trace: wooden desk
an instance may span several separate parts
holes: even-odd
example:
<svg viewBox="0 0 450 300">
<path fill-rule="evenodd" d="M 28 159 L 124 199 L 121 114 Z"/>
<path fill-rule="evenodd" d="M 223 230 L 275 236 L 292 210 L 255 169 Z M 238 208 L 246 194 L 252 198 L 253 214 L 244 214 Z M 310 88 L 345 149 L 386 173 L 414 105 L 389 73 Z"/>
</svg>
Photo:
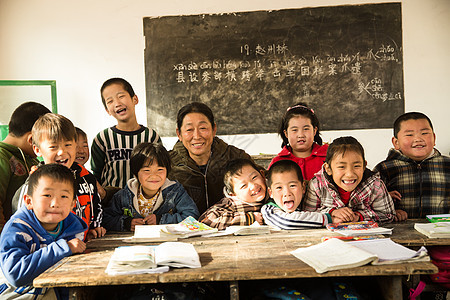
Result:
<svg viewBox="0 0 450 300">
<path fill-rule="evenodd" d="M 73 287 L 133 284 L 184 282 L 219 281 L 231 281 L 230 291 L 231 297 L 238 300 L 237 288 L 237 281 L 248 280 L 292 278 L 335 277 L 370 276 L 376 276 L 383 285 L 388 286 L 389 293 L 386 299 L 401 299 L 401 279 L 402 275 L 432 274 L 437 272 L 437 267 L 428 262 L 421 262 L 378 266 L 370 265 L 355 268 L 334 271 L 318 274 L 310 267 L 293 256 L 289 252 L 300 247 L 306 247 L 320 242 L 322 236 L 331 235 L 326 229 L 284 231 L 272 233 L 268 235 L 250 236 L 229 236 L 205 238 L 191 238 L 182 241 L 192 243 L 199 254 L 202 265 L 200 269 L 171 269 L 168 273 L 158 274 L 152 274 L 109 276 L 104 272 L 115 247 L 128 244 L 121 239 L 132 234 L 109 234 L 103 238 L 91 241 L 85 254 L 77 255 L 66 258 L 42 274 L 34 280 L 34 287 L 56 287 L 60 286 Z M 392 239 L 406 245 L 427 245 L 435 243 L 419 233 L 411 232 L 410 227 L 414 223 L 408 222 L 400 224 L 390 225 L 395 227 Z"/>
</svg>

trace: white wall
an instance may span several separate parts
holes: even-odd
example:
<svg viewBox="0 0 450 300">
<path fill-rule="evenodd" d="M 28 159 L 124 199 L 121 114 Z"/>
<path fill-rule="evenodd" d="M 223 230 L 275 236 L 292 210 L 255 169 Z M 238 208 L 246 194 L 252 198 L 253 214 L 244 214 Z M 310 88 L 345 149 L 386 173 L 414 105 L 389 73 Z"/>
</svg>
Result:
<svg viewBox="0 0 450 300">
<path fill-rule="evenodd" d="M 90 139 L 101 129 L 115 124 L 114 119 L 106 114 L 101 103 L 99 88 L 106 79 L 117 76 L 126 78 L 133 86 L 140 100 L 137 109 L 138 122 L 146 125 L 143 17 L 155 16 L 296 8 L 330 5 L 390 2 L 377 0 L 368 1 L 310 0 L 248 0 L 209 1 L 195 0 L 186 1 L 174 0 L 159 1 L 137 0 L 86 0 L 72 1 L 50 0 L 0 0 L 0 80 L 56 80 L 59 112 L 68 117 L 78 126 L 86 131 Z M 449 98 L 450 68 L 450 1 L 446 0 L 402 0 L 403 20 L 404 75 L 406 111 L 416 110 L 424 112 L 432 119 L 437 137 L 437 149 L 448 155 L 450 151 L 450 139 L 448 135 L 450 103 Z M 391 144 L 392 130 L 375 130 L 333 131 L 323 132 L 323 140 L 329 142 L 341 135 L 354 135 L 366 149 L 369 168 L 384 159 Z M 265 153 L 278 153 L 281 141 L 275 134 L 251 136 L 226 137 L 226 140 L 246 149 L 250 154 Z M 169 150 L 177 139 L 167 138 L 163 141 Z"/>
</svg>

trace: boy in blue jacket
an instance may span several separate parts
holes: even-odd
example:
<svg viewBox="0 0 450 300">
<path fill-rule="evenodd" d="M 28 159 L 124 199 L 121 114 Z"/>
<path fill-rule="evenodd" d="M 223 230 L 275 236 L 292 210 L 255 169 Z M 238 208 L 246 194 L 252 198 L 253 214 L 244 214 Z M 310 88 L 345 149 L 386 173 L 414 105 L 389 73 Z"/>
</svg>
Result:
<svg viewBox="0 0 450 300">
<path fill-rule="evenodd" d="M 126 187 L 115 194 L 112 199 L 110 206 L 105 208 L 103 219 L 103 225 L 107 230 L 116 231 L 134 231 L 136 225 L 150 225 L 178 223 L 190 216 L 198 219 L 199 213 L 196 205 L 183 187 L 179 182 L 167 179 L 167 175 L 170 171 L 171 166 L 170 157 L 167 151 L 162 145 L 145 142 L 136 146 L 131 153 L 130 162 L 131 171 L 134 177 L 128 181 Z"/>
<path fill-rule="evenodd" d="M 5 226 L 0 237 L 0 266 L 4 276 L 0 281 L 0 298 L 5 299 L 19 298 L 24 299 L 37 299 L 55 296 L 59 299 L 68 299 L 68 288 L 53 289 L 47 288 L 34 288 L 32 284 L 34 279 L 63 258 L 76 253 L 83 253 L 87 245 L 82 241 L 87 225 L 83 220 L 71 212 L 76 201 L 75 194 L 75 186 L 73 173 L 67 167 L 57 164 L 48 164 L 39 168 L 29 176 L 28 192 L 24 197 L 25 204 L 12 216 Z"/>
</svg>

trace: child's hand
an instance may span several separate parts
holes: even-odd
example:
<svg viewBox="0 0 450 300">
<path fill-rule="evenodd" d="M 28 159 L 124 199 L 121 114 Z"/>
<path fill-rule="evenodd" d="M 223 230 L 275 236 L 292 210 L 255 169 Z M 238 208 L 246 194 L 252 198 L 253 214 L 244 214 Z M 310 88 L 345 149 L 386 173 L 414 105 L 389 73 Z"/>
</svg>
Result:
<svg viewBox="0 0 450 300">
<path fill-rule="evenodd" d="M 150 225 L 157 225 L 157 221 L 156 216 L 155 214 L 150 214 L 150 215 L 144 218 L 144 220 L 145 224 Z"/>
<path fill-rule="evenodd" d="M 107 194 L 105 189 L 101 186 L 99 182 L 97 180 L 96 184 L 97 186 L 97 190 L 99 195 L 102 200 L 106 197 L 106 193 Z"/>
<path fill-rule="evenodd" d="M 67 242 L 68 245 L 73 254 L 79 253 L 83 253 L 84 252 L 86 248 L 86 244 L 84 242 L 77 238 L 73 238 L 72 240 L 68 241 Z"/>
<path fill-rule="evenodd" d="M 143 218 L 133 218 L 131 222 L 131 226 L 130 230 L 134 232 L 135 230 L 135 226 L 138 225 L 145 225 L 145 222 Z"/>
<path fill-rule="evenodd" d="M 398 191 L 394 190 L 396 191 L 393 191 L 389 192 L 389 193 L 391 197 L 394 201 L 401 201 L 402 196 L 401 195 Z"/>
<path fill-rule="evenodd" d="M 342 221 L 343 222 L 353 222 L 354 218 L 355 220 L 355 215 L 352 209 L 351 209 L 347 207 L 341 207 L 343 208 L 339 208 L 332 211 L 331 216 L 334 217 L 340 218 Z"/>
<path fill-rule="evenodd" d="M 90 229 L 88 232 L 87 237 L 86 235 L 86 240 L 89 241 L 89 240 L 97 238 L 102 237 L 106 234 L 106 229 L 102 227 L 96 227 L 98 228 Z"/>
<path fill-rule="evenodd" d="M 394 221 L 403 221 L 407 220 L 408 216 L 406 211 L 398 209 L 399 210 L 395 210 L 396 214 L 394 218 Z"/>
<path fill-rule="evenodd" d="M 253 214 L 255 217 L 255 221 L 257 221 L 260 225 L 264 225 L 264 222 L 262 214 L 259 212 L 253 212 Z"/>
</svg>

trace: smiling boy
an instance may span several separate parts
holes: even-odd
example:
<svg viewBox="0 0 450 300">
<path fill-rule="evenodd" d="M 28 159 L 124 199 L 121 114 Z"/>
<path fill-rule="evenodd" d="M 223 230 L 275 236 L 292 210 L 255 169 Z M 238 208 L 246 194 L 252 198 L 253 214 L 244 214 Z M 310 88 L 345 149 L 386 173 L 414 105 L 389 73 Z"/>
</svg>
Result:
<svg viewBox="0 0 450 300">
<path fill-rule="evenodd" d="M 224 191 L 225 197 L 207 210 L 200 216 L 199 221 L 220 230 L 232 225 L 252 225 L 255 221 L 260 224 L 264 224 L 260 210 L 267 196 L 267 191 L 265 180 L 261 172 L 251 160 L 247 159 L 236 159 L 229 162 L 226 168 L 224 178 Z"/>
<path fill-rule="evenodd" d="M 392 141 L 394 148 L 389 151 L 387 159 L 381 162 L 375 167 L 374 171 L 378 171 L 395 203 L 396 213 L 395 221 L 402 221 L 408 218 L 424 218 L 428 214 L 441 214 L 450 212 L 450 157 L 444 156 L 434 147 L 436 138 L 431 121 L 425 114 L 418 112 L 408 112 L 398 117 L 394 123 L 394 134 Z"/>
<path fill-rule="evenodd" d="M 303 179 L 301 168 L 294 161 L 288 160 L 280 160 L 271 165 L 267 175 L 269 194 L 271 198 L 268 203 L 263 206 L 261 210 L 265 223 L 279 228 L 288 230 L 295 229 L 302 229 L 314 227 L 322 227 L 332 222 L 330 214 L 326 213 L 301 211 L 300 206 L 305 190 L 305 182 Z"/>
<path fill-rule="evenodd" d="M 64 116 L 51 113 L 47 113 L 39 118 L 34 125 L 32 129 L 33 149 L 37 156 L 42 157 L 45 164 L 50 164 L 54 163 L 62 165 L 72 170 L 77 186 L 75 191 L 77 199 L 72 211 L 85 221 L 89 228 L 85 239 L 100 237 L 105 234 L 105 230 L 101 225 L 103 212 L 97 188 L 97 183 L 95 177 L 81 165 L 75 162 L 77 139 L 77 134 L 72 122 Z M 24 195 L 27 193 L 28 181 L 15 194 L 13 200 L 13 207 L 14 211 L 21 207 L 23 204 Z"/>
<path fill-rule="evenodd" d="M 11 218 L 2 232 L 0 239 L 0 266 L 4 275 L 4 279 L 0 279 L 0 298 L 5 299 L 19 298 L 24 299 L 36 299 L 44 297 L 58 296 L 58 299 L 68 298 L 68 289 L 34 288 L 32 284 L 33 279 L 55 264 L 63 258 L 76 253 L 83 253 L 87 245 L 82 241 L 84 232 L 87 228 L 85 222 L 75 215 L 70 213 L 76 201 L 74 179 L 72 171 L 60 164 L 49 164 L 40 167 L 30 175 L 28 183 L 28 191 L 24 198 L 25 204 Z"/>
<path fill-rule="evenodd" d="M 117 120 L 117 125 L 103 130 L 94 139 L 91 149 L 91 168 L 93 173 L 102 186 L 113 186 L 123 188 L 126 186 L 127 182 L 132 176 L 129 163 L 131 152 L 136 145 L 143 142 L 158 143 L 162 144 L 159 136 L 154 130 L 139 124 L 136 117 L 135 108 L 139 101 L 131 85 L 125 79 L 119 78 L 111 78 L 104 82 L 100 90 L 101 94 L 102 102 L 107 113 Z"/>
</svg>

